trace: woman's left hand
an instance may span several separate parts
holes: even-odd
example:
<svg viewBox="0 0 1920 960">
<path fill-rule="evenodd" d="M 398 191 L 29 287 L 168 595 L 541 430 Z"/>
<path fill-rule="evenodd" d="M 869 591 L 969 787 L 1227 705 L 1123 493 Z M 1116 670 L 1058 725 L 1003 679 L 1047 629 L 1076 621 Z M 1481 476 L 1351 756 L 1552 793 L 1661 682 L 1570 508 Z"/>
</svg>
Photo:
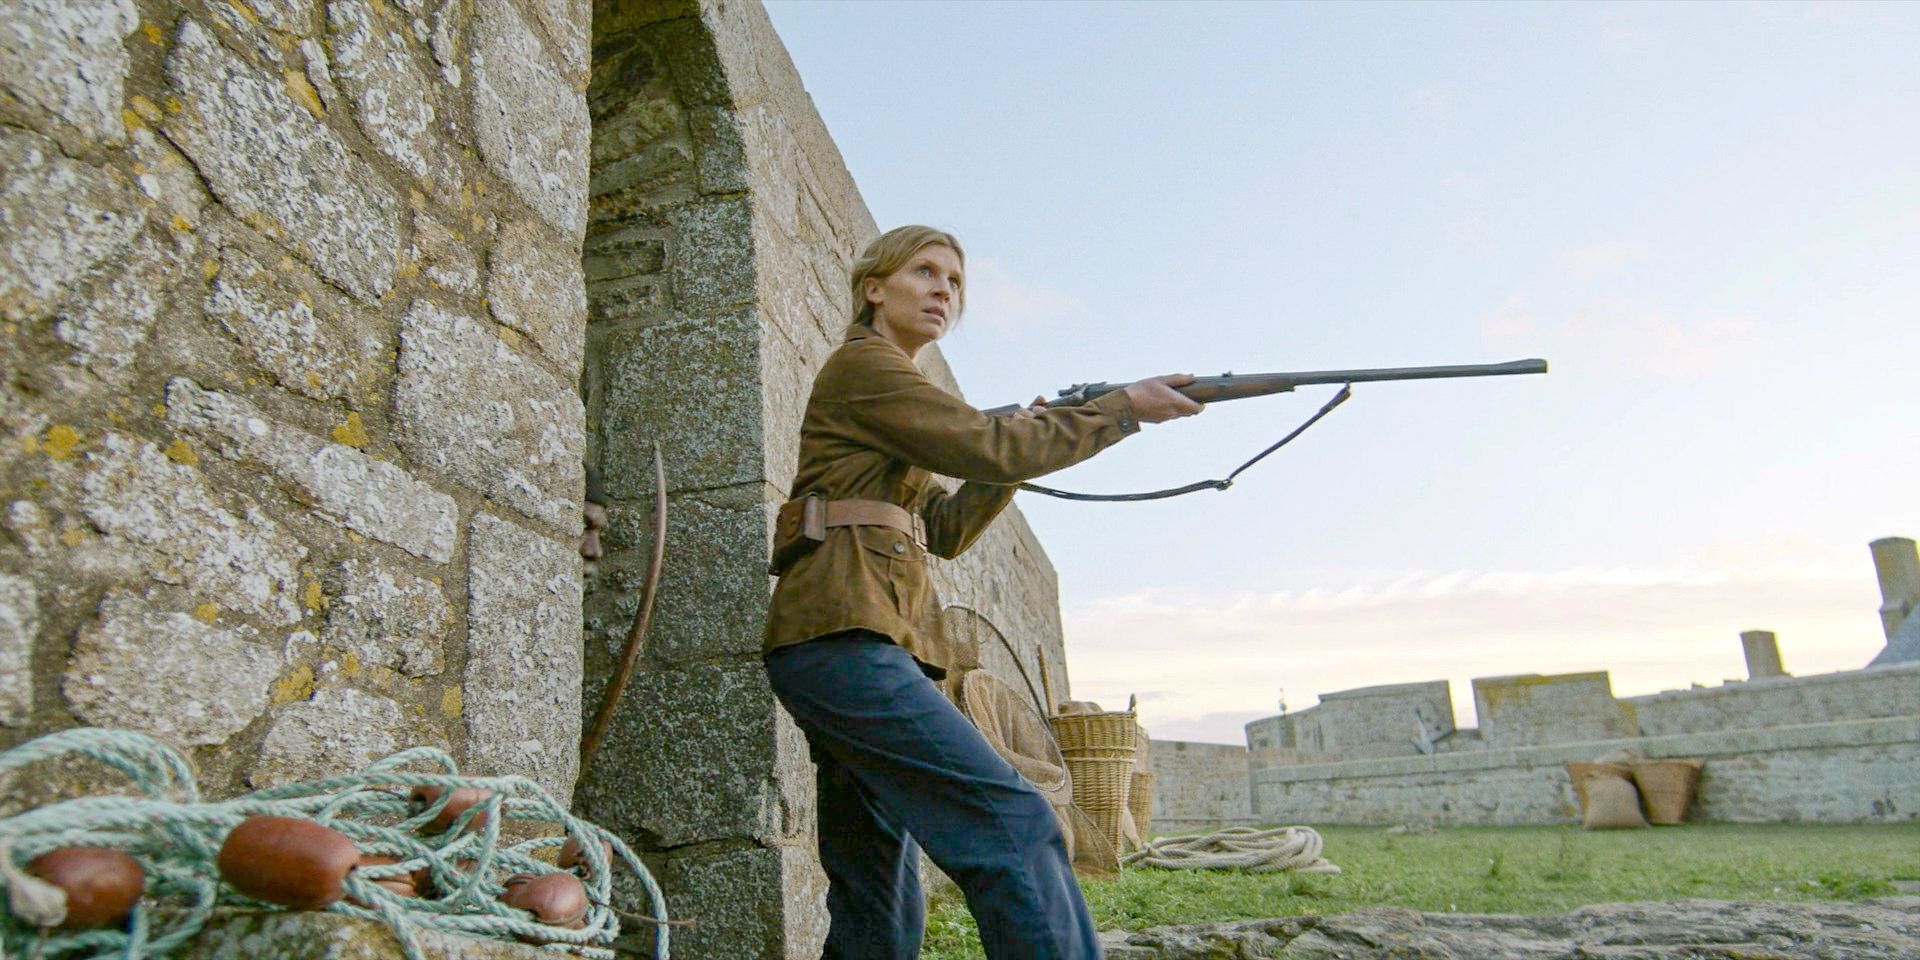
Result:
<svg viewBox="0 0 1920 960">
<path fill-rule="evenodd" d="M 1037 396 L 1031 405 L 1017 411 L 1012 415 L 1016 419 L 1033 419 L 1037 414 L 1047 412 L 1045 396 Z"/>
</svg>

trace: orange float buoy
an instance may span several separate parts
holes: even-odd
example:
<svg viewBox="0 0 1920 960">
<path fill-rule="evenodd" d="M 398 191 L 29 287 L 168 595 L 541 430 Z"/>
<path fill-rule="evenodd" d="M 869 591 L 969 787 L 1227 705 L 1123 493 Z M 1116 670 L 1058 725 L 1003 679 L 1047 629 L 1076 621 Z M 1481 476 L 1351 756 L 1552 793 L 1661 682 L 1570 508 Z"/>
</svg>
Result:
<svg viewBox="0 0 1920 960">
<path fill-rule="evenodd" d="M 88 929 L 116 925 L 124 921 L 144 892 L 144 869 L 134 858 L 118 850 L 95 847 L 69 847 L 56 849 L 36 857 L 25 866 L 26 872 L 61 889 L 66 894 L 66 917 L 58 926 L 62 929 Z"/>
<path fill-rule="evenodd" d="M 359 850 L 347 836 L 321 824 L 300 818 L 264 815 L 251 817 L 233 829 L 221 847 L 217 860 L 219 871 L 229 884 L 245 895 L 299 909 L 312 909 L 327 906 L 343 897 L 345 876 L 360 860 Z"/>
<path fill-rule="evenodd" d="M 573 929 L 584 928 L 589 902 L 585 888 L 579 878 L 569 873 L 560 872 L 540 875 L 517 874 L 506 881 L 506 890 L 500 899 L 506 905 L 531 912 L 542 924 Z"/>
<path fill-rule="evenodd" d="M 489 790 L 471 787 L 459 787 L 454 789 L 451 797 L 442 811 L 420 829 L 430 834 L 444 832 L 468 809 L 487 800 L 491 794 Z M 423 785 L 415 787 L 411 793 L 410 799 L 414 806 L 416 815 L 433 806 L 440 799 L 445 787 Z M 489 812 L 483 811 L 474 816 L 468 823 L 463 832 L 477 832 L 485 828 L 489 818 Z"/>
</svg>

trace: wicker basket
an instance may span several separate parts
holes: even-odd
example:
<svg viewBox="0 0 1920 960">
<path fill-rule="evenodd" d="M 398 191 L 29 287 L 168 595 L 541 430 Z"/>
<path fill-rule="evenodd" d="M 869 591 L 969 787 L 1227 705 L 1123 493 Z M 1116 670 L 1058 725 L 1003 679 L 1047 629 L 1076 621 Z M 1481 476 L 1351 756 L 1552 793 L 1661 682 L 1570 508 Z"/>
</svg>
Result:
<svg viewBox="0 0 1920 960">
<path fill-rule="evenodd" d="M 1150 837 L 1150 831 L 1154 792 L 1155 775 L 1150 772 L 1141 772 L 1136 770 L 1132 775 L 1128 803 L 1141 843 L 1144 845 Z"/>
<path fill-rule="evenodd" d="M 1067 754 L 1090 749 L 1118 750 L 1125 749 L 1130 759 L 1137 745 L 1137 713 L 1130 711 L 1058 715 L 1048 718 L 1062 752 Z"/>
<path fill-rule="evenodd" d="M 1117 850 L 1122 843 L 1122 821 L 1127 811 L 1132 779 L 1133 758 L 1129 755 L 1124 757 L 1083 757 L 1067 752 L 1066 762 L 1072 784 L 1074 805 L 1080 808 Z"/>
<path fill-rule="evenodd" d="M 1632 778 L 1638 787 L 1648 822 L 1658 825 L 1677 825 L 1683 823 L 1697 792 L 1703 761 L 1696 759 L 1638 760 L 1631 765 Z"/>
</svg>

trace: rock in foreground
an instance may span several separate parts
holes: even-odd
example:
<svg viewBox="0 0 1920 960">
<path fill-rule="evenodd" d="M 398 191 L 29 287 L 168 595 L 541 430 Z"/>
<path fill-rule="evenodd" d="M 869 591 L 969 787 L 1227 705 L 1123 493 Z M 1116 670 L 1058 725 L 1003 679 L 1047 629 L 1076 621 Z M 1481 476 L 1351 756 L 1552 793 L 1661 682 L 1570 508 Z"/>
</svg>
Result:
<svg viewBox="0 0 1920 960">
<path fill-rule="evenodd" d="M 1383 908 L 1325 917 L 1312 916 L 1161 927 L 1137 933 L 1110 932 L 1102 934 L 1107 960 L 1378 960 L 1414 958 L 1421 960 L 1684 960 L 1810 960 L 1843 957 L 1853 960 L 1909 960 L 1920 955 L 1920 897 L 1896 897 L 1853 903 L 1801 903 L 1695 900 L 1597 905 L 1554 916 L 1438 914 Z"/>
</svg>

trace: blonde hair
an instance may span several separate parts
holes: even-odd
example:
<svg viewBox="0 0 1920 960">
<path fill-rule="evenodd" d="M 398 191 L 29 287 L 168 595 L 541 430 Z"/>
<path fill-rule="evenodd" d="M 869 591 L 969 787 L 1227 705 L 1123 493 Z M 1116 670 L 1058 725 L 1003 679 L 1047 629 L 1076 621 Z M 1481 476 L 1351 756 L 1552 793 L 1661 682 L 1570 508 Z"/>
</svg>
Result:
<svg viewBox="0 0 1920 960">
<path fill-rule="evenodd" d="M 867 279 L 883 279 L 902 267 L 914 254 L 924 247 L 937 244 L 951 248 L 959 258 L 964 269 L 965 252 L 957 238 L 945 231 L 922 225 L 905 225 L 888 231 L 870 243 L 851 268 L 850 277 L 854 323 L 870 326 L 873 322 L 873 306 L 865 296 L 864 285 Z M 965 311 L 965 287 L 962 286 L 956 296 L 955 321 Z"/>
</svg>

